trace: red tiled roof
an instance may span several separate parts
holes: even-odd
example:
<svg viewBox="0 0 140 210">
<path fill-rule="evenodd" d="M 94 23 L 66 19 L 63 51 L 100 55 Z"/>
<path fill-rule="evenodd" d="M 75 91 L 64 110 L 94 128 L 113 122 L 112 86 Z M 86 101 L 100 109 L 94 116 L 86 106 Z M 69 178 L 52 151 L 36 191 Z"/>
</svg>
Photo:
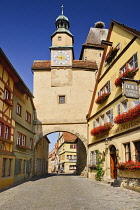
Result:
<svg viewBox="0 0 140 210">
<path fill-rule="evenodd" d="M 97 70 L 98 68 L 96 62 L 79 60 L 73 60 L 72 64 L 72 68 L 78 68 L 82 69 Z M 50 71 L 51 67 L 51 61 L 49 60 L 38 60 L 34 61 L 34 62 L 32 66 L 32 70 L 45 70 L 49 69 Z"/>
<path fill-rule="evenodd" d="M 64 141 L 67 142 L 75 142 L 75 141 L 77 138 L 78 137 L 73 134 L 67 132 L 63 132 Z"/>
</svg>

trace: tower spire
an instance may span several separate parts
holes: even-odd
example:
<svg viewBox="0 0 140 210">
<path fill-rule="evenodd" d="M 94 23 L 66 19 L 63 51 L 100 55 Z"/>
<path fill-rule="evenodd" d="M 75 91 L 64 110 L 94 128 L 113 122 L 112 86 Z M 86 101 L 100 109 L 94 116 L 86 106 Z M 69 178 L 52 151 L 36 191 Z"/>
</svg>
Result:
<svg viewBox="0 0 140 210">
<path fill-rule="evenodd" d="M 63 3 L 61 7 L 62 9 L 62 16 L 64 13 L 64 8 Z"/>
</svg>

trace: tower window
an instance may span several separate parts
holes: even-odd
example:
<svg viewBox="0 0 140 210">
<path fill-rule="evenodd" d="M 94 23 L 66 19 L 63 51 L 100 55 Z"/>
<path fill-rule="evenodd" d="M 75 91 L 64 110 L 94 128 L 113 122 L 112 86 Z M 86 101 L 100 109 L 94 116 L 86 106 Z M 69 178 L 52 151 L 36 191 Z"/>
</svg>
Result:
<svg viewBox="0 0 140 210">
<path fill-rule="evenodd" d="M 59 104 L 64 104 L 65 102 L 65 96 L 63 95 L 64 96 L 59 96 Z"/>
<path fill-rule="evenodd" d="M 58 41 L 61 41 L 62 40 L 61 36 L 58 36 Z"/>
</svg>

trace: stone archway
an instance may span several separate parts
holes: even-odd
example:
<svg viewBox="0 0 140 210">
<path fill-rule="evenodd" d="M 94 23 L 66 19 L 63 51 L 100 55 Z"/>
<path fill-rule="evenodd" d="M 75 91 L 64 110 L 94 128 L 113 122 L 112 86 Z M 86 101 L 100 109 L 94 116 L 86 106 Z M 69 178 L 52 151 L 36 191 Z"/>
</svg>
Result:
<svg viewBox="0 0 140 210">
<path fill-rule="evenodd" d="M 51 133 L 62 131 L 63 131 L 74 134 L 75 135 L 82 141 L 86 149 L 87 149 L 87 124 L 57 124 L 53 125 L 43 124 L 35 124 L 35 134 L 36 132 L 35 138 L 35 142 L 37 143 L 39 139 L 46 135 L 50 134 Z"/>
<path fill-rule="evenodd" d="M 59 132 L 67 132 L 75 135 L 76 137 L 77 135 L 77 141 L 76 139 L 77 145 L 77 174 L 80 175 L 86 175 L 87 157 L 87 140 L 86 136 L 85 136 L 78 132 L 81 131 L 81 127 L 80 130 L 78 125 L 75 125 L 72 130 L 71 125 L 50 125 L 52 126 L 46 125 L 42 125 L 38 124 L 37 126 L 36 124 L 36 131 L 38 131 L 38 133 L 36 133 L 35 141 L 36 143 L 45 136 L 46 136 L 52 133 Z M 86 129 L 86 125 L 82 126 L 82 129 Z"/>
</svg>

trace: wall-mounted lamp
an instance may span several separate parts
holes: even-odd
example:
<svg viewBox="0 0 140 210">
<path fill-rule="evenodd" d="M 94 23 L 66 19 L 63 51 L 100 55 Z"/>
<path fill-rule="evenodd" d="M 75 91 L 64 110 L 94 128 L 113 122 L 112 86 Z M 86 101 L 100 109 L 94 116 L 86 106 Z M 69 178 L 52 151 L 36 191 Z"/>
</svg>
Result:
<svg viewBox="0 0 140 210">
<path fill-rule="evenodd" d="M 116 155 L 118 158 L 119 154 L 119 149 L 116 149 Z"/>
<path fill-rule="evenodd" d="M 109 144 L 110 138 L 106 138 L 105 141 L 105 145 L 107 146 Z"/>
</svg>

